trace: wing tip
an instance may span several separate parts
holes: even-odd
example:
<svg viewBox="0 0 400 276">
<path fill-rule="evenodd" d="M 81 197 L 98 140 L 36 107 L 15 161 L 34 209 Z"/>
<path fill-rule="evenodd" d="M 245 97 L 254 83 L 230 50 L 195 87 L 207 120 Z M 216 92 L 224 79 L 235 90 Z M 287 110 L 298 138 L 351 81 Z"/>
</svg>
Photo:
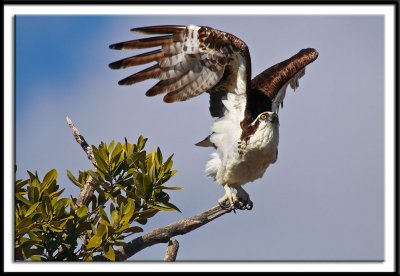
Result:
<svg viewBox="0 0 400 276">
<path fill-rule="evenodd" d="M 120 86 L 125 85 L 129 85 L 133 83 L 130 83 L 126 80 L 128 79 L 123 79 L 119 81 L 118 80 L 118 85 L 122 85 Z"/>
<path fill-rule="evenodd" d="M 314 48 L 307 48 L 300 50 L 299 54 L 307 55 L 312 61 L 316 60 L 318 58 L 319 54 L 319 52 Z"/>
<path fill-rule="evenodd" d="M 123 44 L 124 43 L 117 43 L 109 45 L 109 49 L 117 50 L 121 50 L 123 47 L 122 48 Z"/>
<path fill-rule="evenodd" d="M 168 95 L 164 96 L 163 101 L 166 103 L 172 103 L 176 101 L 174 98 L 175 97 L 172 97 L 167 94 Z"/>
<path fill-rule="evenodd" d="M 121 61 L 115 61 L 117 62 L 113 62 L 108 65 L 110 69 L 120 69 L 122 68 L 120 62 Z"/>
</svg>

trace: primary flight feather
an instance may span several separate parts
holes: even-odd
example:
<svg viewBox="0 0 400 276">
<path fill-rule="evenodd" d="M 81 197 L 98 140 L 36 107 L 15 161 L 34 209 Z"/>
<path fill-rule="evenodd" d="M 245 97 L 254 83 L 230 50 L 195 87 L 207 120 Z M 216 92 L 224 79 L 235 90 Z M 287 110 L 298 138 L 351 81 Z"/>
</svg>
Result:
<svg viewBox="0 0 400 276">
<path fill-rule="evenodd" d="M 211 128 L 212 133 L 196 145 L 206 147 L 210 146 L 216 149 L 206 165 L 206 173 L 224 187 L 225 195 L 217 201 L 223 206 L 244 209 L 250 209 L 254 206 L 247 192 L 241 186 L 262 177 L 269 165 L 275 163 L 278 155 L 279 129 L 278 111 L 283 104 L 287 86 L 295 90 L 298 86 L 298 79 L 304 75 L 306 66 L 318 58 L 318 52 L 313 48 L 303 49 L 290 58 L 270 67 L 251 80 L 251 59 L 247 45 L 240 39 L 233 35 L 210 27 L 191 25 L 186 26 L 170 25 L 154 26 L 131 29 L 135 32 L 148 35 L 159 35 L 150 37 L 118 43 L 110 45 L 110 49 L 126 50 L 158 47 L 158 49 L 114 62 L 109 65 L 112 70 L 156 62 L 153 66 L 129 76 L 119 82 L 120 85 L 129 85 L 149 79 L 156 79 L 160 81 L 146 92 L 147 97 L 164 94 L 164 101 L 168 103 L 187 100 L 206 92 L 210 95 L 210 113 L 215 119 Z"/>
</svg>

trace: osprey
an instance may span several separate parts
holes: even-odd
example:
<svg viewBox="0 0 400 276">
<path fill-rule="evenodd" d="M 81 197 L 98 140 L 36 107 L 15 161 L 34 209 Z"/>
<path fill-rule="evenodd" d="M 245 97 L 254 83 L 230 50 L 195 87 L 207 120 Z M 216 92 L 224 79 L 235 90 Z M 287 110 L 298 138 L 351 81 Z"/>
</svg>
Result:
<svg viewBox="0 0 400 276">
<path fill-rule="evenodd" d="M 135 28 L 130 30 L 138 33 L 155 36 L 113 44 L 108 47 L 112 49 L 122 50 L 161 47 L 155 50 L 130 57 L 109 64 L 110 68 L 117 69 L 157 62 L 152 66 L 117 82 L 121 85 L 129 85 L 149 79 L 161 80 L 146 92 L 147 97 L 164 94 L 164 101 L 168 103 L 187 100 L 206 92 L 210 95 L 209 111 L 215 119 L 211 127 L 212 133 L 196 145 L 216 148 L 206 166 L 206 173 L 224 187 L 225 195 L 217 201 L 221 206 L 236 209 L 250 209 L 254 206 L 248 194 L 241 186 L 262 177 L 269 165 L 276 162 L 278 155 L 279 129 L 278 111 L 283 104 L 287 86 L 295 90 L 298 86 L 298 79 L 304 75 L 306 66 L 318 57 L 318 52 L 313 48 L 304 49 L 290 58 L 270 67 L 251 80 L 251 60 L 249 50 L 245 42 L 233 35 L 210 27 L 191 25 L 186 26 L 166 25 Z"/>
</svg>

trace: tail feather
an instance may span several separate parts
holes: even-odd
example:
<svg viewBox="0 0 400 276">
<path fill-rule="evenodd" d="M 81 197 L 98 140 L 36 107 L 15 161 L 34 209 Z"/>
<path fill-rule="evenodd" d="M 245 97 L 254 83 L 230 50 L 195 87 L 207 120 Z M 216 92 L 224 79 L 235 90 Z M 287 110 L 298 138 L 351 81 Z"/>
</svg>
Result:
<svg viewBox="0 0 400 276">
<path fill-rule="evenodd" d="M 216 148 L 215 144 L 213 144 L 210 140 L 210 138 L 212 134 L 211 134 L 201 141 L 195 144 L 196 146 L 203 147 L 212 147 Z"/>
</svg>

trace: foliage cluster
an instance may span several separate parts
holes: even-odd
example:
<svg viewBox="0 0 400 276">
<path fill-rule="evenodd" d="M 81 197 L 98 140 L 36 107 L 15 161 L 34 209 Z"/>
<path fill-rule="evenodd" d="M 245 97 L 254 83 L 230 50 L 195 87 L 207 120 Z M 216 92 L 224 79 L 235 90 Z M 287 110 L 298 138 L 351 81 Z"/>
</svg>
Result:
<svg viewBox="0 0 400 276">
<path fill-rule="evenodd" d="M 118 256 L 119 252 L 116 247 L 124 245 L 127 241 L 128 236 L 144 231 L 139 225 L 143 225 L 159 211 L 180 211 L 175 205 L 170 202 L 170 197 L 166 190 L 176 190 L 182 187 L 169 187 L 164 184 L 177 172 L 172 169 L 173 164 L 172 155 L 164 161 L 160 148 L 148 152 L 144 149 L 147 139 L 140 136 L 136 144 L 131 144 L 125 139 L 124 143 L 117 143 L 113 141 L 109 144 L 102 142 L 98 147 L 92 146 L 93 154 L 97 165 L 94 170 L 80 171 L 76 177 L 67 169 L 67 175 L 71 182 L 80 188 L 89 181 L 95 192 L 88 206 L 78 206 L 76 197 L 60 197 L 64 190 L 59 187 L 57 180 L 58 175 L 56 170 L 49 171 L 41 180 L 37 173 L 28 172 L 29 178 L 24 180 L 18 179 L 15 183 L 15 260 L 49 261 L 90 261 L 95 256 L 101 254 L 113 262 Z"/>
</svg>

